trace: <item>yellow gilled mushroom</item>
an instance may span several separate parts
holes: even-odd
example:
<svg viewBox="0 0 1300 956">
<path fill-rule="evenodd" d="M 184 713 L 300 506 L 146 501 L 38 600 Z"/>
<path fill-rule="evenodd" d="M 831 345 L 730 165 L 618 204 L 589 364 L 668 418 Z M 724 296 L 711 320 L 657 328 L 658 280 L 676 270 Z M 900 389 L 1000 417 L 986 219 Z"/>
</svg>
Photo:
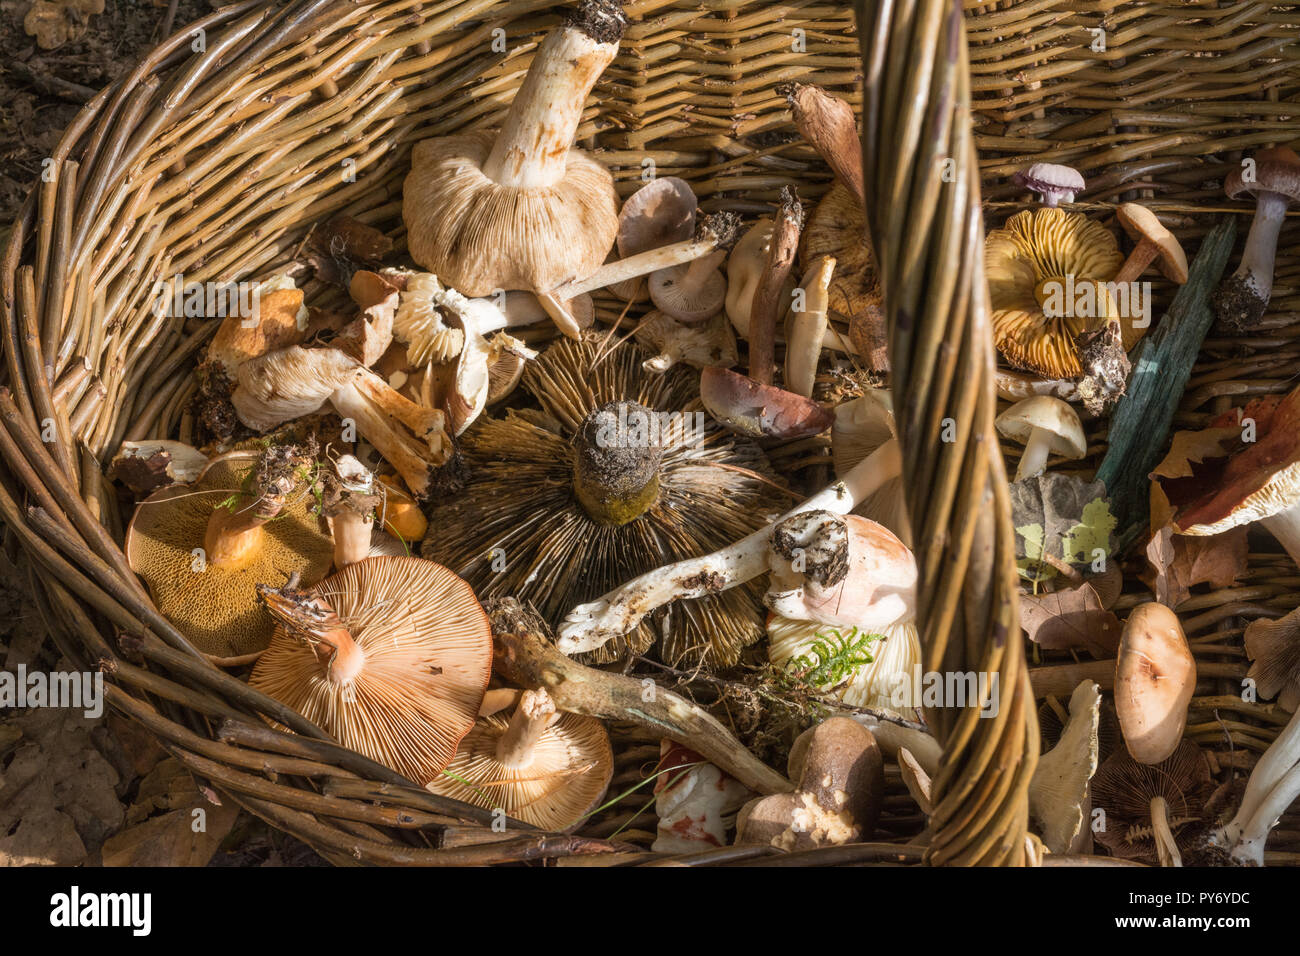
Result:
<svg viewBox="0 0 1300 956">
<path fill-rule="evenodd" d="M 409 252 L 415 261 L 468 296 L 486 296 L 501 288 L 534 290 L 565 333 L 576 337 L 580 331 L 562 304 L 548 301 L 548 294 L 565 282 L 596 271 L 613 247 L 618 229 L 618 201 L 610 172 L 573 144 L 589 92 L 616 54 L 627 19 L 616 0 L 583 0 L 565 22 L 542 41 L 499 131 L 477 131 L 420 141 L 412 150 L 412 169 L 403 186 L 403 217 L 408 230 Z"/>
<path fill-rule="evenodd" d="M 1108 322 L 1120 319 L 1123 348 L 1128 351 L 1141 338 L 1144 329 L 1134 327 L 1134 317 L 1119 318 L 1106 286 L 1124 262 L 1115 238 L 1107 229 L 1079 214 L 1045 206 L 1013 215 L 1002 228 L 989 232 L 985 245 L 985 268 L 997 348 L 1012 366 L 1060 379 L 1082 374 L 1075 341 L 1082 333 L 1102 328 Z"/>
</svg>

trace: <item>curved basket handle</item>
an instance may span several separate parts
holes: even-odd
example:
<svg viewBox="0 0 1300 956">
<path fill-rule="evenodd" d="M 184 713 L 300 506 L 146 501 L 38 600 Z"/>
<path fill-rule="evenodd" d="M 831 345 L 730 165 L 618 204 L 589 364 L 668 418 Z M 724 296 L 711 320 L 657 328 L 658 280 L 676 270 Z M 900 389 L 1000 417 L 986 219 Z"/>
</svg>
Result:
<svg viewBox="0 0 1300 956">
<path fill-rule="evenodd" d="M 926 673 L 974 675 L 990 689 L 990 705 L 983 717 L 979 699 L 926 708 L 926 718 L 945 751 L 933 789 L 927 862 L 933 865 L 1023 865 L 1036 856 L 1027 837 L 1029 783 L 1038 759 L 1038 730 L 1018 622 L 1015 553 L 1008 485 L 995 431 L 994 357 L 984 274 L 979 175 L 970 123 L 970 91 L 964 19 L 958 0 L 855 0 L 864 63 L 863 154 L 867 217 L 884 291 L 895 401 L 909 511 L 917 547 L 919 627 Z"/>
</svg>

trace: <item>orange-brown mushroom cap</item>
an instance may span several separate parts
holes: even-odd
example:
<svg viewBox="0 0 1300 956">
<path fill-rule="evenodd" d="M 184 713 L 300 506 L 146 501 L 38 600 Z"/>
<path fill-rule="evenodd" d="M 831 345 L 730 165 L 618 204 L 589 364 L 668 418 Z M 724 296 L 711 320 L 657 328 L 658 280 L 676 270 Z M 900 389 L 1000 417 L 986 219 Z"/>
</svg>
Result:
<svg viewBox="0 0 1300 956">
<path fill-rule="evenodd" d="M 216 508 L 238 492 L 259 457 L 255 451 L 236 451 L 214 458 L 194 484 L 165 486 L 140 503 L 126 533 L 125 550 L 130 566 L 145 582 L 158 609 L 202 652 L 221 659 L 240 657 L 263 650 L 271 638 L 272 624 L 257 603 L 257 584 L 281 584 L 290 573 L 297 572 L 310 582 L 328 571 L 332 558 L 332 540 L 320 532 L 317 516 L 311 513 L 316 501 L 305 487 L 291 496 L 278 516 L 261 527 L 243 562 L 232 566 L 218 566 L 204 552 L 206 530 Z M 241 497 L 234 508 L 248 507 Z"/>
<path fill-rule="evenodd" d="M 375 557 L 362 560 L 321 581 L 307 593 L 323 598 L 336 613 L 364 659 L 352 679 L 337 682 L 311 646 L 278 621 L 271 643 L 254 668 L 249 684 L 289 706 L 325 730 L 341 743 L 425 786 L 450 762 L 460 741 L 472 728 L 491 673 L 492 643 L 488 618 L 466 582 L 439 564 L 415 557 Z"/>
<path fill-rule="evenodd" d="M 518 707 L 535 711 L 535 719 L 549 722 L 529 749 L 527 761 L 502 759 L 502 745 L 516 716 L 501 711 L 481 718 L 462 742 L 446 773 L 439 775 L 428 786 L 432 791 L 489 809 L 503 809 L 508 815 L 547 830 L 565 830 L 579 823 L 604 795 L 614 768 L 609 737 L 601 721 L 591 717 L 555 711 L 544 689 L 524 692 Z"/>
</svg>

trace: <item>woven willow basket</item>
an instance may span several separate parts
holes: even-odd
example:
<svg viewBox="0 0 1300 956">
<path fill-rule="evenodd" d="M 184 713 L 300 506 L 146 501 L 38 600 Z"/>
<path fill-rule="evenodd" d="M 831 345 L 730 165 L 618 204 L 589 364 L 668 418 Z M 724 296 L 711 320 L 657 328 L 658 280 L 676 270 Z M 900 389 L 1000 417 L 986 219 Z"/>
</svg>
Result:
<svg viewBox="0 0 1300 956">
<path fill-rule="evenodd" d="M 190 325 L 154 316 L 146 301 L 154 282 L 182 272 L 187 281 L 254 279 L 294 266 L 311 225 L 344 212 L 403 240 L 399 201 L 412 143 L 428 136 L 497 125 L 544 32 L 559 20 L 551 4 L 494 0 L 355 2 L 348 0 L 245 1 L 225 7 L 161 44 L 133 72 L 84 107 L 14 226 L 3 260 L 5 392 L 0 392 L 0 519 L 32 559 L 34 592 L 64 654 L 77 665 L 107 672 L 110 705 L 152 731 L 187 767 L 253 813 L 340 863 L 465 864 L 554 858 L 601 863 L 656 861 L 631 834 L 654 826 L 642 793 L 576 835 L 491 830 L 489 815 L 418 790 L 390 771 L 324 740 L 322 733 L 196 657 L 152 605 L 120 553 L 123 521 L 102 470 L 122 440 L 177 434 L 193 391 L 192 364 L 217 322 Z M 998 671 L 1009 702 L 992 721 L 958 708 L 926 713 L 946 755 L 935 783 L 926 863 L 1020 865 L 1038 858 L 1027 830 L 1026 792 L 1040 746 L 1024 642 L 1019 641 L 1006 473 L 991 421 L 997 410 L 981 256 L 983 229 L 1026 205 L 1009 176 L 1029 161 L 1069 162 L 1089 177 L 1081 208 L 1104 220 L 1117 202 L 1138 198 L 1173 218 L 1190 255 L 1217 215 L 1250 215 L 1221 197 L 1222 175 L 1244 152 L 1297 137 L 1297 8 L 1283 4 L 1021 0 L 960 7 L 944 0 L 860 1 L 859 10 L 812 0 L 634 0 L 620 54 L 591 97 L 578 140 L 611 168 L 623 196 L 636 189 L 647 167 L 691 181 L 705 209 L 765 214 L 787 184 L 815 201 L 831 175 L 794 131 L 780 83 L 823 84 L 862 110 L 867 201 L 891 325 L 892 375 L 921 574 L 919 618 L 927 670 Z M 1284 556 L 1255 553 L 1238 588 L 1197 594 L 1179 608 L 1203 675 L 1221 683 L 1214 697 L 1195 700 L 1188 736 L 1218 754 L 1222 766 L 1246 769 L 1287 718 L 1268 705 L 1239 702 L 1244 619 L 1291 609 L 1298 572 Z M 1300 353 L 1300 263 L 1293 227 L 1282 234 L 1273 303 L 1264 331 L 1248 339 L 1207 340 L 1175 424 L 1194 427 L 1244 397 L 1287 391 Z M 780 857 L 785 863 L 921 862 L 922 850 L 904 841 L 925 823 L 899 810 L 895 844 L 865 844 Z M 615 784 L 629 782 L 657 752 L 651 737 L 622 734 Z M 742 847 L 680 860 L 694 864 L 771 860 L 772 848 Z M 1270 847 L 1280 861 L 1300 835 L 1285 820 Z M 1131 565 L 1120 609 L 1146 599 Z M 955 419 L 956 442 L 934 442 L 937 421 Z M 1104 423 L 1096 425 L 1087 470 L 1105 449 Z M 892 776 L 888 808 L 911 805 Z M 617 319 L 617 304 L 597 299 L 602 324 Z M 271 715 L 299 733 L 273 731 L 258 715 Z"/>
</svg>

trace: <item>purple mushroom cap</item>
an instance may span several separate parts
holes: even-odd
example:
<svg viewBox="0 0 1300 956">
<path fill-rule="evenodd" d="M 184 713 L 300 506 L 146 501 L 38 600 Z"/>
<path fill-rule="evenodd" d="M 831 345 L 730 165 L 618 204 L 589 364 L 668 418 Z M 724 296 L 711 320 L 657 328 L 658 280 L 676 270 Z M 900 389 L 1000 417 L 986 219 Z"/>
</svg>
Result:
<svg viewBox="0 0 1300 956">
<path fill-rule="evenodd" d="M 1067 166 L 1043 163 L 1038 163 L 1016 173 L 1013 178 L 1015 183 L 1038 194 L 1043 206 L 1056 207 L 1062 202 L 1073 202 L 1077 192 L 1084 188 L 1085 180 L 1077 170 Z"/>
</svg>

